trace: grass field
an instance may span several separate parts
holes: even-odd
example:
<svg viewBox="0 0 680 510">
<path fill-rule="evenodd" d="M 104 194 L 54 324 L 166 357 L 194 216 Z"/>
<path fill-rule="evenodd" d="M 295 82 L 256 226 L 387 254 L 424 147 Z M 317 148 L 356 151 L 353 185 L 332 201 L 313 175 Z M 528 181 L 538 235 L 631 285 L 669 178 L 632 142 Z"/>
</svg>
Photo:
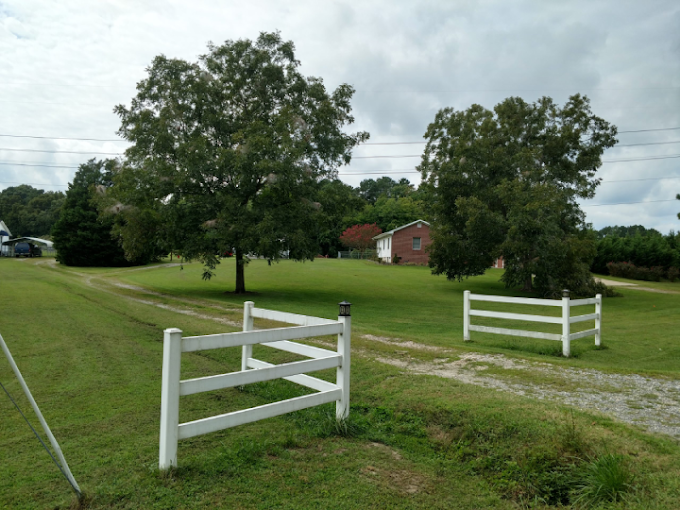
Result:
<svg viewBox="0 0 680 510">
<path fill-rule="evenodd" d="M 178 469 L 165 474 L 157 471 L 162 329 L 177 326 L 190 336 L 238 329 L 127 299 L 134 291 L 113 285 L 121 282 L 164 294 L 155 300 L 186 304 L 206 315 L 238 319 L 244 298 L 223 293 L 233 289 L 233 268 L 227 260 L 213 281 L 201 282 L 199 265 L 143 270 L 69 270 L 44 261 L 0 259 L 2 318 L 0 329 L 87 497 L 80 506 L 46 454 L 7 398 L 0 396 L 0 509 L 78 508 L 399 508 L 548 508 L 588 502 L 594 473 L 609 459 L 631 477 L 623 502 L 603 504 L 602 508 L 680 508 L 680 447 L 668 438 L 650 435 L 603 417 L 429 376 L 417 376 L 357 355 L 352 360 L 352 410 L 347 429 L 336 430 L 332 404 L 180 442 Z M 499 287 L 497 272 L 462 283 L 448 282 L 419 267 L 384 267 L 358 261 L 323 260 L 305 264 L 287 262 L 272 266 L 254 260 L 246 270 L 246 283 L 257 306 L 328 317 L 337 315 L 337 302 L 346 299 L 353 303 L 354 346 L 366 345 L 361 334 L 383 335 L 435 345 L 511 354 L 555 363 L 678 376 L 677 313 L 680 296 L 623 290 L 624 297 L 604 300 L 604 350 L 595 350 L 588 339 L 573 343 L 577 357 L 566 360 L 553 355 L 555 346 L 476 335 L 473 343 L 462 345 L 462 291 L 514 294 Z M 305 393 L 284 380 L 182 398 L 181 421 L 253 406 Z M 238 370 L 238 349 L 183 355 L 183 378 Z M 0 360 L 0 380 L 15 397 L 21 392 L 7 364 Z M 291 360 L 286 354 L 265 354 L 273 363 Z M 20 406 L 28 411 L 26 399 L 16 398 Z"/>
<path fill-rule="evenodd" d="M 471 343 L 465 345 L 462 338 L 463 290 L 481 294 L 524 295 L 514 290 L 505 288 L 498 282 L 502 270 L 490 269 L 486 275 L 461 282 L 453 282 L 431 275 L 429 269 L 416 266 L 379 266 L 367 261 L 331 260 L 323 259 L 305 263 L 286 261 L 270 266 L 263 260 L 253 260 L 246 269 L 246 288 L 254 294 L 245 298 L 224 293 L 233 289 L 233 259 L 226 259 L 218 269 L 218 276 L 209 282 L 201 281 L 199 264 L 149 271 L 137 271 L 124 274 L 124 281 L 171 295 L 202 299 L 241 307 L 245 299 L 253 300 L 260 307 L 327 317 L 337 314 L 335 303 L 344 299 L 353 303 L 352 311 L 355 327 L 362 333 L 393 337 L 440 346 L 454 346 L 479 351 L 513 353 L 526 357 L 537 356 L 558 363 L 612 370 L 642 373 L 660 373 L 672 377 L 680 376 L 680 312 L 680 294 L 659 294 L 620 288 L 621 298 L 605 298 L 603 306 L 603 350 L 596 350 L 592 336 L 572 343 L 573 360 L 560 359 L 561 347 L 559 342 L 473 333 Z M 518 322 L 474 317 L 475 324 L 562 333 L 559 325 Z M 474 302 L 474 308 L 501 310 L 542 315 L 559 315 L 559 308 Z M 594 306 L 575 308 L 577 314 L 592 313 Z M 574 330 L 592 328 L 591 322 L 575 324 Z M 666 287 L 680 289 L 680 283 L 667 283 Z"/>
</svg>

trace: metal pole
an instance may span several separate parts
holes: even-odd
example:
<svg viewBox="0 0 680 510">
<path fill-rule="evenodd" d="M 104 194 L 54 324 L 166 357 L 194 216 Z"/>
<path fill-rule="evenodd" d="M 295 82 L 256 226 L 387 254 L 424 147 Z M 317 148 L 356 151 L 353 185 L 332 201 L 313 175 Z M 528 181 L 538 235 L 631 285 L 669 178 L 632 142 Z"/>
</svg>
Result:
<svg viewBox="0 0 680 510">
<path fill-rule="evenodd" d="M 69 467 L 57 442 L 37 405 L 14 360 L 2 336 L 0 334 L 0 345 L 12 368 L 25 394 L 40 422 L 42 427 L 50 442 L 54 450 L 69 481 L 76 491 L 79 497 L 81 495 L 81 491 L 74 477 L 71 472 Z"/>
</svg>

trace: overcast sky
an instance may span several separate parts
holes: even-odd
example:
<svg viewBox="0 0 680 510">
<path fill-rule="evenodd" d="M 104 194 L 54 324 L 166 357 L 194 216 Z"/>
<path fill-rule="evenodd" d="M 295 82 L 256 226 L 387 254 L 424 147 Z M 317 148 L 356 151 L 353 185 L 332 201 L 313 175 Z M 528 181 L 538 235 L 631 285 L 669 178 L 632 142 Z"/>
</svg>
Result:
<svg viewBox="0 0 680 510">
<path fill-rule="evenodd" d="M 330 89 L 343 82 L 355 86 L 354 113 L 357 121 L 351 130 L 369 130 L 372 142 L 419 142 L 438 109 L 447 106 L 462 110 L 475 103 L 491 108 L 508 96 L 520 96 L 531 103 L 545 94 L 562 104 L 569 95 L 579 92 L 591 98 L 593 111 L 623 131 L 650 130 L 619 134 L 619 145 L 607 151 L 599 175 L 603 180 L 595 198 L 583 204 L 588 220 L 598 229 L 610 225 L 640 224 L 666 232 L 680 229 L 680 201 L 673 200 L 680 191 L 680 6 L 679 0 L 441 1 L 432 2 L 378 1 L 256 1 L 240 2 L 205 0 L 180 1 L 156 0 L 0 0 L 0 135 L 26 135 L 46 138 L 0 137 L 0 189 L 24 183 L 48 190 L 65 190 L 78 165 L 93 157 L 122 152 L 127 144 L 114 141 L 59 140 L 55 137 L 115 140 L 119 123 L 112 106 L 130 101 L 152 58 L 158 54 L 195 61 L 210 40 L 218 44 L 228 39 L 256 38 L 261 31 L 280 30 L 283 38 L 294 42 L 303 75 L 322 77 Z M 355 186 L 364 178 L 388 175 L 395 179 L 406 177 L 417 185 L 421 179 L 414 169 L 419 157 L 359 159 L 363 156 L 418 156 L 425 145 L 369 145 L 356 148 L 352 165 L 341 170 L 342 180 Z M 92 155 L 33 151 L 87 151 Z"/>
</svg>

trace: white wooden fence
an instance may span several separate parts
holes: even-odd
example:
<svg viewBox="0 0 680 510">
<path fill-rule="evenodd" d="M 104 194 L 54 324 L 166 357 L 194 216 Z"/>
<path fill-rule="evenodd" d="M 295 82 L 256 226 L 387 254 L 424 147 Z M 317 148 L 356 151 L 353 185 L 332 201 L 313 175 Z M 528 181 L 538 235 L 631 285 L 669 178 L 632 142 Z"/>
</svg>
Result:
<svg viewBox="0 0 680 510">
<path fill-rule="evenodd" d="M 253 302 L 244 302 L 243 332 L 187 337 L 182 337 L 182 331 L 174 328 L 164 330 L 159 465 L 160 470 L 177 465 L 177 440 L 205 434 L 335 401 L 337 420 L 348 417 L 349 408 L 351 321 L 348 303 L 340 303 L 340 315 L 337 321 L 327 319 L 256 308 Z M 270 380 L 281 378 L 318 391 L 312 394 L 180 424 L 179 419 L 179 397 Z M 242 346 L 242 371 L 188 380 L 180 380 L 181 353 L 228 347 Z M 251 349 L 255 343 L 312 358 L 307 360 L 275 365 L 253 358 Z M 293 342 L 289 340 L 338 334 L 337 351 L 332 351 Z M 253 331 L 253 321 L 255 317 L 293 324 L 298 326 Z M 336 384 L 303 374 L 330 368 L 337 368 Z"/>
<path fill-rule="evenodd" d="M 473 294 L 469 291 L 464 291 L 464 340 L 469 342 L 471 331 L 562 341 L 562 352 L 565 357 L 570 357 L 570 341 L 593 335 L 595 336 L 595 346 L 601 346 L 601 323 L 602 297 L 600 293 L 594 298 L 570 300 L 568 291 L 564 291 L 562 301 L 543 299 L 511 297 L 488 295 Z M 558 324 L 562 324 L 562 335 L 558 334 L 474 325 L 470 324 L 470 316 L 475 316 Z M 545 306 L 561 307 L 562 313 L 560 317 L 501 312 L 482 310 L 473 310 L 470 306 L 470 301 L 482 301 Z M 571 307 L 595 304 L 595 313 L 575 316 L 571 316 Z M 570 332 L 571 324 L 590 320 L 594 320 L 594 328 L 574 333 Z"/>
</svg>

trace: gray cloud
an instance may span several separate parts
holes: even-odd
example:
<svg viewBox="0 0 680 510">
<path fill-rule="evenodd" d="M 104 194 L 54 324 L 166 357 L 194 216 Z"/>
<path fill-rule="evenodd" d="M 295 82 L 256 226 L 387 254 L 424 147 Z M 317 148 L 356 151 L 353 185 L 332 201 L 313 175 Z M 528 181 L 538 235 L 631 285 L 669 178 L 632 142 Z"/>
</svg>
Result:
<svg viewBox="0 0 680 510">
<path fill-rule="evenodd" d="M 111 110 L 116 103 L 128 103 L 153 56 L 160 54 L 192 60 L 205 51 L 207 41 L 257 37 L 259 32 L 280 29 L 284 38 L 294 40 L 304 74 L 323 77 L 329 89 L 346 82 L 356 87 L 354 129 L 371 131 L 371 141 L 419 141 L 437 110 L 448 105 L 461 110 L 475 102 L 490 108 L 512 94 L 531 102 L 546 94 L 561 103 L 576 91 L 590 96 L 594 112 L 625 130 L 680 126 L 680 5 L 674 0 L 646 2 L 620 0 L 547 2 L 528 0 L 518 2 L 486 1 L 411 2 L 391 1 L 279 2 L 261 1 L 221 4 L 206 0 L 190 2 L 151 0 L 133 2 L 89 2 L 85 0 L 0 0 L 0 134 L 113 138 L 119 122 Z M 680 201 L 601 207 L 592 204 L 672 199 L 680 189 L 680 159 L 604 164 L 599 175 L 605 180 L 679 176 L 676 180 L 603 183 L 585 211 L 597 229 L 610 224 L 640 223 L 666 231 L 680 226 L 676 216 Z M 78 166 L 91 156 L 0 151 L 0 189 L 21 182 L 67 184 L 75 170 L 12 166 L 3 162 Z M 126 146 L 121 143 L 0 138 L 0 147 L 115 152 Z M 397 159 L 355 159 L 344 172 L 400 171 L 415 168 L 418 158 Z M 605 160 L 680 154 L 680 144 L 613 148 L 605 153 Z M 680 140 L 680 130 L 620 134 L 621 144 Z M 358 148 L 355 156 L 420 154 L 422 145 L 368 146 Z M 357 186 L 362 175 L 345 175 L 343 180 Z M 419 183 L 418 174 L 403 174 L 410 179 Z"/>
</svg>

